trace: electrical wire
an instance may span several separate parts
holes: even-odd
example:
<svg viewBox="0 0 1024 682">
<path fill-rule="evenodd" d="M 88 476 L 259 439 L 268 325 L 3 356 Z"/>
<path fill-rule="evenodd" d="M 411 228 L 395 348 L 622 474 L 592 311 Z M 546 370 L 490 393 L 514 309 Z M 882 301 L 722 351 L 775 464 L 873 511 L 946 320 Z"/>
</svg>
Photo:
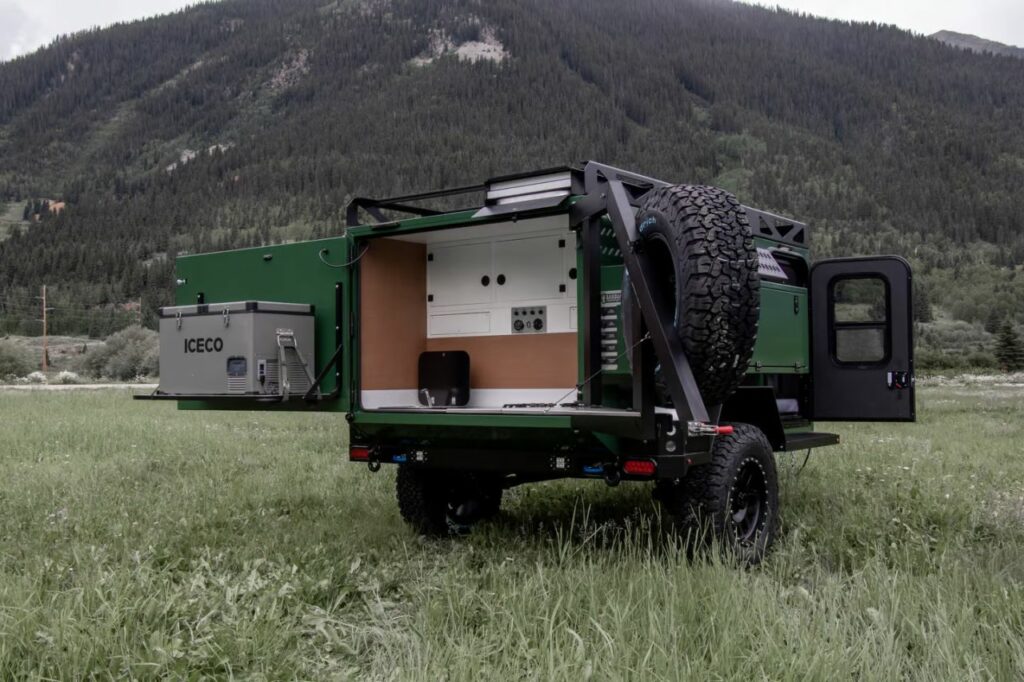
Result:
<svg viewBox="0 0 1024 682">
<path fill-rule="evenodd" d="M 808 448 L 804 461 L 800 467 L 793 476 L 799 476 L 800 474 L 806 466 L 812 453 L 812 449 Z"/>
<path fill-rule="evenodd" d="M 582 382 L 578 384 L 570 391 L 549 406 L 544 413 L 548 413 L 553 409 L 561 404 L 566 398 L 579 391 L 604 371 L 603 366 Z M 650 338 L 650 332 L 647 332 L 645 335 L 631 346 L 623 351 L 614 358 L 613 362 L 617 362 L 621 358 L 630 353 L 642 343 Z"/>
<path fill-rule="evenodd" d="M 344 268 L 353 265 L 361 259 L 369 249 L 369 244 L 366 244 L 358 256 L 346 263 L 336 264 L 331 263 L 326 260 L 325 256 L 330 250 L 326 248 L 321 249 L 319 253 L 319 257 L 322 263 L 332 268 Z"/>
</svg>

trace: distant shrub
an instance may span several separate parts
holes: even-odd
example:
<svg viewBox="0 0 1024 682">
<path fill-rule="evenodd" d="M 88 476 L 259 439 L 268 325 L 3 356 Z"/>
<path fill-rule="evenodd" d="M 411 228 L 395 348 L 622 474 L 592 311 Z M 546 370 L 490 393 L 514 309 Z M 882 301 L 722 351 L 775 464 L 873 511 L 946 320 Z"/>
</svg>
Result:
<svg viewBox="0 0 1024 682">
<path fill-rule="evenodd" d="M 28 350 L 9 341 L 0 340 L 0 377 L 12 376 L 17 377 L 24 376 L 34 370 L 37 366 L 31 354 Z"/>
<path fill-rule="evenodd" d="M 923 348 L 942 352 L 952 355 L 961 355 L 973 351 L 990 349 L 993 345 L 993 336 L 984 330 L 983 325 L 977 323 L 973 324 L 959 320 L 943 320 L 917 325 L 916 339 L 918 348 Z"/>
<path fill-rule="evenodd" d="M 156 332 L 137 326 L 133 326 L 116 333 L 109 337 L 103 345 L 92 348 L 82 358 L 80 368 L 85 372 L 97 378 L 101 377 L 123 381 L 133 380 L 140 376 L 154 376 L 158 374 L 158 359 L 159 355 L 158 336 Z"/>
<path fill-rule="evenodd" d="M 46 376 L 43 372 L 39 371 L 35 371 L 28 374 L 25 378 L 27 381 L 27 383 L 36 384 L 46 384 L 48 380 Z"/>
<path fill-rule="evenodd" d="M 981 369 L 995 369 L 999 366 L 994 354 L 986 352 L 975 352 L 968 355 L 966 359 L 968 368 Z"/>
<path fill-rule="evenodd" d="M 58 373 L 56 377 L 56 383 L 68 385 L 81 383 L 80 376 L 74 372 L 65 370 Z"/>
<path fill-rule="evenodd" d="M 967 370 L 976 369 L 981 370 L 997 368 L 996 358 L 992 353 L 984 351 L 961 353 L 948 352 L 919 347 L 915 351 L 915 367 L 924 370 Z"/>
</svg>

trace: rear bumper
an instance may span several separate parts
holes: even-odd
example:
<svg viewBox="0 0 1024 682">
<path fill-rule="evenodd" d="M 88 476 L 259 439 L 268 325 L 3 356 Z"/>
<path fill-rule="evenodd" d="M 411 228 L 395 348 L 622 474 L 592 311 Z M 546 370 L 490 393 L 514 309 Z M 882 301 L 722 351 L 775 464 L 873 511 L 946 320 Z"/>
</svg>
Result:
<svg viewBox="0 0 1024 682">
<path fill-rule="evenodd" d="M 375 413 L 368 421 L 353 414 L 351 442 L 361 455 L 352 461 L 370 461 L 374 467 L 385 464 L 399 464 L 440 469 L 521 474 L 539 478 L 598 478 L 622 480 L 653 480 L 682 478 L 690 468 L 709 462 L 713 439 L 709 436 L 697 436 L 681 439 L 671 425 L 659 425 L 655 439 L 646 440 L 586 429 L 563 417 L 532 417 L 508 415 L 481 416 L 475 415 L 425 414 L 415 423 L 409 420 L 410 414 Z M 836 434 L 802 431 L 787 433 L 785 445 L 778 451 L 796 451 L 836 444 L 840 441 Z M 642 475 L 631 475 L 628 471 L 642 471 Z"/>
</svg>

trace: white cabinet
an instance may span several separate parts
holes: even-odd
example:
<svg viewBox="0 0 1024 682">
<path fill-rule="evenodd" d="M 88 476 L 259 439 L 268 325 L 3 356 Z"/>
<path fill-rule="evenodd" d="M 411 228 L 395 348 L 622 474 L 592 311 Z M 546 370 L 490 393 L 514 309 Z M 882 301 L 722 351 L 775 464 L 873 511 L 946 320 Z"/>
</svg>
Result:
<svg viewBox="0 0 1024 682">
<path fill-rule="evenodd" d="M 495 242 L 493 254 L 497 301 L 539 301 L 549 299 L 562 299 L 565 295 L 564 289 L 569 275 L 563 269 L 566 236 L 549 235 L 513 240 Z"/>
<path fill-rule="evenodd" d="M 507 233 L 457 242 L 428 244 L 427 281 L 427 335 L 431 338 L 512 334 L 512 309 L 526 306 L 542 306 L 546 309 L 547 333 L 575 332 L 576 282 L 569 275 L 576 265 L 576 241 L 573 233 L 561 227 L 512 238 Z"/>
<path fill-rule="evenodd" d="M 490 311 L 477 312 L 443 313 L 430 315 L 428 321 L 428 336 L 435 337 L 469 335 L 488 335 L 491 331 L 491 315 Z"/>
<path fill-rule="evenodd" d="M 495 286 L 492 273 L 492 250 L 491 243 L 437 246 L 429 249 L 427 290 L 431 307 L 469 304 L 488 303 L 493 300 Z"/>
</svg>

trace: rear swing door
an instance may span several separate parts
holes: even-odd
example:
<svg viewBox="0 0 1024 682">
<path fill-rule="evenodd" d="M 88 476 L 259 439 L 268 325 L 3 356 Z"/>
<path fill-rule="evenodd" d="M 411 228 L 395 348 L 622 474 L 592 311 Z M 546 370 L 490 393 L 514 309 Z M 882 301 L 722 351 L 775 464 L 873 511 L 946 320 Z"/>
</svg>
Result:
<svg viewBox="0 0 1024 682">
<path fill-rule="evenodd" d="M 911 269 L 908 262 L 898 256 L 831 259 L 815 263 L 810 273 L 812 417 L 819 420 L 856 421 L 915 421 Z"/>
</svg>

